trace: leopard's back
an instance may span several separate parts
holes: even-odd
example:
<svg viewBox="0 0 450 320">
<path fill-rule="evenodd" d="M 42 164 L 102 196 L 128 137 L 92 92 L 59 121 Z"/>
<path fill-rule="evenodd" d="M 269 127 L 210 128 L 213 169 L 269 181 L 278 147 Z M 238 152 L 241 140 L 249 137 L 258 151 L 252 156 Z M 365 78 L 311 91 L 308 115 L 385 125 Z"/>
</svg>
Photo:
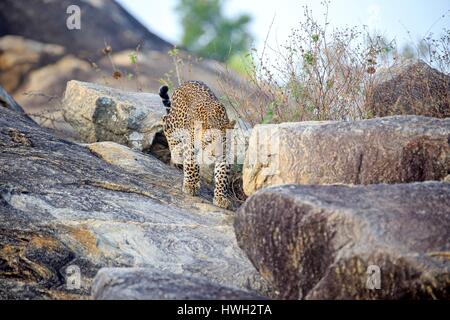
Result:
<svg viewBox="0 0 450 320">
<path fill-rule="evenodd" d="M 172 96 L 171 109 L 167 120 L 172 122 L 176 128 L 191 128 L 197 120 L 198 121 L 202 122 L 205 128 L 224 129 L 228 128 L 230 124 L 225 108 L 222 103 L 220 103 L 216 96 L 206 84 L 200 81 L 187 81 L 175 90 Z"/>
</svg>

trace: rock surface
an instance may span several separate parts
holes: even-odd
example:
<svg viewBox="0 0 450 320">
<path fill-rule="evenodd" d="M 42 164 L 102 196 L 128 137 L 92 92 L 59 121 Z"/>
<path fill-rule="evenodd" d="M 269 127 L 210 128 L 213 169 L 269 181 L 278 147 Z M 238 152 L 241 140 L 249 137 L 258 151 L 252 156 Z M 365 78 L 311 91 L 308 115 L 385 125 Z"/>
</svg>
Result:
<svg viewBox="0 0 450 320">
<path fill-rule="evenodd" d="M 234 300 L 265 299 L 262 297 L 245 291 L 218 285 L 201 278 L 184 275 L 156 271 L 149 268 L 104 268 L 99 271 L 94 280 L 92 288 L 92 298 L 98 300 L 201 300 Z"/>
<path fill-rule="evenodd" d="M 200 197 L 188 197 L 181 193 L 182 174 L 179 170 L 167 166 L 158 160 L 114 143 L 97 143 L 86 147 L 62 140 L 27 120 L 24 116 L 4 108 L 0 109 L 0 299 L 34 298 L 81 298 L 89 296 L 92 279 L 101 267 L 152 267 L 158 270 L 204 278 L 214 283 L 237 288 L 257 291 L 265 295 L 270 290 L 237 245 L 232 225 L 233 214 L 211 205 L 212 192 L 202 188 Z M 66 286 L 66 273 L 71 265 L 79 266 L 81 273 L 81 289 L 69 290 Z"/>
<path fill-rule="evenodd" d="M 39 111 L 57 109 L 61 109 L 61 87 L 69 81 L 73 79 L 80 79 L 87 78 L 92 72 L 92 68 L 89 63 L 74 56 L 70 55 L 66 55 L 53 63 L 49 63 L 44 66 L 38 68 L 27 73 L 22 80 L 21 84 L 16 91 L 23 94 L 17 95 L 17 101 L 24 106 L 29 106 L 28 113 L 33 114 Z M 45 105 L 45 109 L 40 107 Z M 27 103 L 31 101 L 33 103 Z"/>
<path fill-rule="evenodd" d="M 95 84 L 69 80 L 63 102 L 63 113 L 66 120 L 78 133 L 83 142 L 113 141 L 130 147 L 137 150 L 149 150 L 157 131 L 162 131 L 161 118 L 166 112 L 158 95 L 147 93 L 127 92 Z"/>
<path fill-rule="evenodd" d="M 397 115 L 418 115 L 441 118 L 450 117 L 450 76 L 442 73 L 434 69 L 424 62 L 410 60 L 398 66 L 385 71 L 380 71 L 376 76 L 376 83 L 372 94 L 369 98 L 366 106 L 372 115 L 378 117 Z"/>
<path fill-rule="evenodd" d="M 316 122 L 284 123 L 277 125 L 258 125 L 252 131 L 243 171 L 244 192 L 248 195 L 263 187 L 292 183 L 303 184 L 366 184 L 408 182 L 444 179 L 450 170 L 450 119 L 440 119 L 416 116 L 395 116 L 360 121 L 336 122 L 332 121 Z"/>
<path fill-rule="evenodd" d="M 14 100 L 14 98 L 9 95 L 1 85 L 0 86 L 0 108 L 5 108 L 16 112 L 20 114 L 28 121 L 29 121 L 34 124 L 35 123 L 29 116 L 25 114 L 25 112 L 21 106 Z"/>
<path fill-rule="evenodd" d="M 24 111 L 22 107 L 10 96 L 2 86 L 0 86 L 0 107 L 2 107 L 19 113 L 24 114 Z"/>
<path fill-rule="evenodd" d="M 310 186 L 288 185 L 263 189 L 252 195 L 238 212 L 235 222 L 235 226 L 238 242 L 263 276 L 271 282 L 280 293 L 281 298 L 292 299 L 450 299 L 450 184 L 442 182 L 423 182 L 407 184 L 356 186 Z M 380 289 L 369 289 L 378 287 L 377 281 L 366 274 L 371 264 L 380 267 Z M 369 279 L 375 280 L 368 289 L 366 285 Z"/>
</svg>

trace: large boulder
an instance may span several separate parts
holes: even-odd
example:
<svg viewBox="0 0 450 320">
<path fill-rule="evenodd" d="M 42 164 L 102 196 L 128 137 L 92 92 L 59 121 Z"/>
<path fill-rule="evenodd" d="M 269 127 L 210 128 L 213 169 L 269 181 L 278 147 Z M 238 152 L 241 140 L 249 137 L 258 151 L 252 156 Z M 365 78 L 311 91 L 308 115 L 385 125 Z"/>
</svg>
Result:
<svg viewBox="0 0 450 320">
<path fill-rule="evenodd" d="M 284 299 L 450 299 L 450 184 L 443 182 L 422 182 L 407 184 L 356 186 L 311 186 L 289 185 L 263 189 L 252 195 L 240 209 L 235 220 L 235 228 L 238 242 L 262 275 L 272 283 Z"/>
<path fill-rule="evenodd" d="M 138 150 L 148 150 L 151 146 L 156 133 L 162 130 L 161 118 L 166 112 L 158 95 L 139 92 L 127 92 L 96 84 L 77 81 L 68 81 L 63 101 L 63 113 L 66 120 L 78 133 L 83 142 L 113 141 Z"/>
<path fill-rule="evenodd" d="M 450 148 L 449 144 L 450 128 L 450 119 L 440 119 L 416 116 L 394 116 L 389 117 L 357 121 L 335 121 L 286 123 L 270 125 L 258 125 L 252 131 L 243 171 L 244 192 L 248 195 L 263 187 L 290 183 L 305 184 L 367 184 L 408 182 L 443 179 L 450 171 Z"/>
<path fill-rule="evenodd" d="M 450 76 L 442 73 L 422 61 L 407 60 L 399 65 L 385 70 L 381 70 L 376 74 L 374 87 L 371 91 L 366 106 L 367 110 L 375 117 L 380 117 L 396 115 L 420 115 L 441 118 L 450 117 Z"/>
<path fill-rule="evenodd" d="M 239 289 L 222 286 L 201 278 L 158 271 L 147 268 L 104 268 L 99 271 L 94 280 L 92 288 L 92 298 L 98 300 L 206 300 L 235 300 L 264 299 L 263 297 Z"/>
<path fill-rule="evenodd" d="M 89 296 L 92 280 L 101 267 L 150 267 L 172 273 L 192 275 L 217 284 L 267 294 L 268 287 L 237 245 L 233 227 L 233 213 L 211 205 L 212 191 L 203 187 L 199 197 L 186 196 L 181 192 L 182 174 L 180 170 L 168 166 L 153 157 L 112 142 L 99 143 L 83 146 L 60 139 L 13 111 L 0 107 L 0 299 L 43 298 L 84 298 Z M 81 275 L 80 282 L 72 277 Z"/>
</svg>

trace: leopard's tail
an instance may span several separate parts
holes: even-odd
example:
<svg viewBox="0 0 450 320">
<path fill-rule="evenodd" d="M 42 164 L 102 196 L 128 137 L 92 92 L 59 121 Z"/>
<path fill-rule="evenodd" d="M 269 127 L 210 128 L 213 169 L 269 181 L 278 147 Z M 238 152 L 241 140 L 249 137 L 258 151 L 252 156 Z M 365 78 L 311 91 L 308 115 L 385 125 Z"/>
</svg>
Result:
<svg viewBox="0 0 450 320">
<path fill-rule="evenodd" d="M 163 104 L 166 108 L 167 113 L 169 113 L 169 110 L 171 106 L 170 96 L 169 98 L 168 91 L 169 89 L 167 85 L 165 85 L 161 87 L 160 86 L 159 95 L 162 99 L 162 102 Z"/>
</svg>

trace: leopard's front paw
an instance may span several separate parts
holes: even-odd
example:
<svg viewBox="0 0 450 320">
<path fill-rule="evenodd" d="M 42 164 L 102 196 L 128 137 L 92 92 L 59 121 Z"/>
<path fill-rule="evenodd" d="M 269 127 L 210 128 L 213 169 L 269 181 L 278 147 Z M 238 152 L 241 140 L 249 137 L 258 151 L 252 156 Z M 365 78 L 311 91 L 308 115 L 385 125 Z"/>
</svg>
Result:
<svg viewBox="0 0 450 320">
<path fill-rule="evenodd" d="M 195 196 L 198 195 L 200 187 L 199 184 L 184 183 L 182 189 L 183 193 L 187 194 L 191 196 Z"/>
<path fill-rule="evenodd" d="M 213 204 L 219 207 L 226 209 L 231 209 L 231 202 L 228 198 L 221 196 L 215 196 L 213 200 Z"/>
</svg>

